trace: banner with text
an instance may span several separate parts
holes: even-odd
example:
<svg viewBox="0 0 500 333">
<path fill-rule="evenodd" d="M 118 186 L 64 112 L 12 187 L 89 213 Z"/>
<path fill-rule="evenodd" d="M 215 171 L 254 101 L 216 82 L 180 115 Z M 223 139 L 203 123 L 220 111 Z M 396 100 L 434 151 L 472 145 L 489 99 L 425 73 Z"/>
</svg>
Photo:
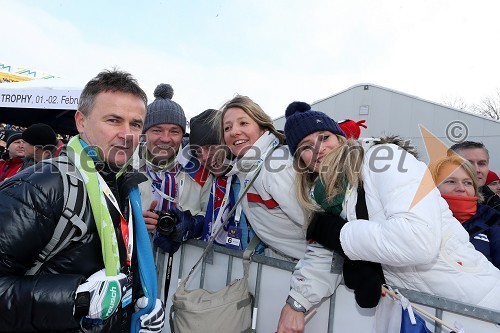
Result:
<svg viewBox="0 0 500 333">
<path fill-rule="evenodd" d="M 61 89 L 39 88 L 18 88 L 20 89 L 2 88 L 0 84 L 0 107 L 27 108 L 41 108 L 50 109 L 77 110 L 78 106 L 78 101 L 81 93 L 81 89 Z"/>
</svg>

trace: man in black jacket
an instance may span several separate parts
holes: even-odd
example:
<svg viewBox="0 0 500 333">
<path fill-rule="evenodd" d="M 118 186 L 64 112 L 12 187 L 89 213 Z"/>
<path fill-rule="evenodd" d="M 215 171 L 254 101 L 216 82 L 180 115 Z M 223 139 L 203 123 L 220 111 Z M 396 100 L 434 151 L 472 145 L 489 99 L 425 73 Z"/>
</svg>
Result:
<svg viewBox="0 0 500 333">
<path fill-rule="evenodd" d="M 487 186 L 485 184 L 489 169 L 489 153 L 483 143 L 471 141 L 466 141 L 450 146 L 450 149 L 471 163 L 476 170 L 478 179 L 479 191 L 484 197 L 483 203 L 499 211 L 500 211 L 500 197 L 497 195 Z"/>
<path fill-rule="evenodd" d="M 138 251 L 137 233 L 145 227 L 135 221 L 135 211 L 129 199 L 130 190 L 145 179 L 141 174 L 132 172 L 127 165 L 139 141 L 146 112 L 147 96 L 130 74 L 118 71 L 104 71 L 88 82 L 81 94 L 75 120 L 79 134 L 68 143 L 67 161 L 76 171 L 85 187 L 87 195 L 82 220 L 85 225 L 81 234 L 46 260 L 33 272 L 38 256 L 52 240 L 65 205 L 63 178 L 68 175 L 55 172 L 51 163 L 39 163 L 32 169 L 21 172 L 0 185 L 0 278 L 0 332 L 31 331 L 71 332 L 76 331 L 123 332 L 138 331 L 131 328 L 131 317 L 142 308 L 149 309 L 147 299 L 143 295 L 142 282 L 138 271 L 139 261 L 144 262 Z M 163 325 L 164 311 L 161 301 L 157 300 L 150 312 L 140 317 L 140 328 L 146 332 L 160 331 Z"/>
</svg>

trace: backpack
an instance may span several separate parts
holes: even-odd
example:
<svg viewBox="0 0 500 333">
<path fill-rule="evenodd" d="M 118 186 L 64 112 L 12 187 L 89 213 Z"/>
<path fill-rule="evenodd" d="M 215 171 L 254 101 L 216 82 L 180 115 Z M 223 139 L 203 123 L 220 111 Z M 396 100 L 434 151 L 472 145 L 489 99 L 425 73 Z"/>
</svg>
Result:
<svg viewBox="0 0 500 333">
<path fill-rule="evenodd" d="M 87 191 L 82 177 L 73 164 L 71 163 L 66 155 L 62 155 L 55 158 L 44 160 L 39 163 L 47 163 L 52 165 L 52 172 L 56 171 L 61 175 L 63 186 L 63 191 L 64 203 L 61 217 L 57 223 L 54 233 L 50 241 L 38 255 L 33 265 L 24 275 L 36 275 L 40 270 L 44 263 L 63 250 L 70 242 L 80 240 L 87 232 L 87 226 L 83 219 L 83 215 L 86 209 L 87 203 Z"/>
</svg>

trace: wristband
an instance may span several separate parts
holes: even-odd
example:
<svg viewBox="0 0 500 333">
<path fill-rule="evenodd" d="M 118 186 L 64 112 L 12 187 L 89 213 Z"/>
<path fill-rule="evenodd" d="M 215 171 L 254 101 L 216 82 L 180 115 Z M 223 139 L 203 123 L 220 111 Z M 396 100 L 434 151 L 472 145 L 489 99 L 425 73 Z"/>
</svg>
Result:
<svg viewBox="0 0 500 333">
<path fill-rule="evenodd" d="M 77 293 L 75 300 L 74 313 L 74 318 L 79 321 L 80 319 L 88 314 L 90 306 L 90 293 L 88 292 L 79 292 L 81 293 Z"/>
</svg>

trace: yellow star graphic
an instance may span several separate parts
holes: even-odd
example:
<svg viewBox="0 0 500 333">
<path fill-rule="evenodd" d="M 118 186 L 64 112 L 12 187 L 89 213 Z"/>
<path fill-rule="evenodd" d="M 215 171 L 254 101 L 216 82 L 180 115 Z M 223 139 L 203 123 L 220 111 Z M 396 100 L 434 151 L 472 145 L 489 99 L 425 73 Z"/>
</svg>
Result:
<svg viewBox="0 0 500 333">
<path fill-rule="evenodd" d="M 420 131 L 424 142 L 426 151 L 429 157 L 429 165 L 435 162 L 444 157 L 449 156 L 455 155 L 459 157 L 463 160 L 464 159 L 453 151 L 449 149 L 449 147 L 438 138 L 429 131 L 423 125 L 419 124 Z M 427 169 L 420 183 L 416 193 L 414 197 L 410 206 L 410 209 L 414 207 L 417 203 L 432 191 L 438 184 L 435 184 L 432 178 L 432 176 L 428 168 Z M 450 171 L 444 178 L 446 178 L 456 170 L 459 166 Z"/>
</svg>

